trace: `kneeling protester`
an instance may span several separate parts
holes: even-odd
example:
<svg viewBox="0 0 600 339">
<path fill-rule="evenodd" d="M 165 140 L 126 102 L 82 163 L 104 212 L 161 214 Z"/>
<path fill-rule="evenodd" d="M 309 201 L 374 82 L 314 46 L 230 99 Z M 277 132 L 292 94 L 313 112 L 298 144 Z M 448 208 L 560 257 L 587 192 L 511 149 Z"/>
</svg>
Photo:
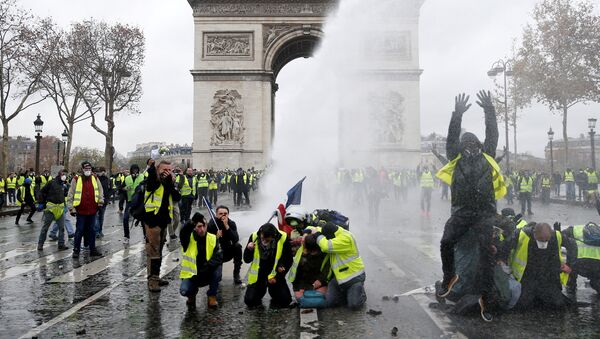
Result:
<svg viewBox="0 0 600 339">
<path fill-rule="evenodd" d="M 292 283 L 295 296 L 301 308 L 321 308 L 325 307 L 325 297 L 327 290 L 328 279 L 331 271 L 328 255 L 320 250 L 317 243 L 317 237 L 314 235 L 309 235 L 304 237 L 304 243 L 297 251 L 287 279 Z"/>
</svg>

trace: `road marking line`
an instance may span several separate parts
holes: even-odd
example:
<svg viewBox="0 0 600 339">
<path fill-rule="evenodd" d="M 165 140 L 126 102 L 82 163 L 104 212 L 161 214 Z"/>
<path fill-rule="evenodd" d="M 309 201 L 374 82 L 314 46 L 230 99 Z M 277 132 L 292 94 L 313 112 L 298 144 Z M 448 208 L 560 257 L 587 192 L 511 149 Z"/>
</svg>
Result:
<svg viewBox="0 0 600 339">
<path fill-rule="evenodd" d="M 419 305 L 435 324 L 442 332 L 444 338 L 466 339 L 467 337 L 462 333 L 454 326 L 453 326 L 451 321 L 445 314 L 441 314 L 435 313 L 429 308 L 429 304 L 433 301 L 423 294 L 413 294 L 412 297 L 416 300 L 418 305 Z"/>
<path fill-rule="evenodd" d="M 142 251 L 145 247 L 145 243 L 139 243 L 91 262 L 74 269 L 67 273 L 50 280 L 50 283 L 64 283 L 69 282 L 73 283 L 80 282 L 107 269 L 112 267 L 130 257 Z"/>
<path fill-rule="evenodd" d="M 372 245 L 368 245 L 368 248 L 377 256 L 381 258 L 385 258 L 387 256 L 382 252 L 376 247 Z"/>
<path fill-rule="evenodd" d="M 36 251 L 37 247 L 37 245 L 32 243 L 31 244 L 23 245 L 7 252 L 3 253 L 0 254 L 0 260 L 4 259 L 8 259 L 25 254 Z"/>
<path fill-rule="evenodd" d="M 132 282 L 136 281 L 136 277 L 143 275 L 147 270 L 144 268 L 126 280 L 115 282 L 88 298 L 77 304 L 73 307 L 54 318 L 42 324 L 19 337 L 21 339 L 36 337 L 41 333 L 51 327 L 59 323 L 100 298 L 112 291 L 112 290 L 126 282 Z M 173 252 L 177 252 L 179 250 L 176 250 L 169 253 L 167 256 L 171 255 Z M 176 264 L 172 269 L 176 267 Z"/>
<path fill-rule="evenodd" d="M 382 260 L 384 264 L 396 278 L 402 278 L 406 276 L 406 273 L 401 269 L 389 258 L 380 250 L 376 247 L 372 245 L 368 245 L 368 248 L 378 257 Z"/>
<path fill-rule="evenodd" d="M 301 330 L 300 337 L 302 339 L 310 339 L 319 337 L 317 333 L 319 327 L 317 309 L 299 309 L 300 313 L 300 326 Z M 306 313 L 301 312 L 307 310 L 312 310 L 312 312 Z"/>
</svg>

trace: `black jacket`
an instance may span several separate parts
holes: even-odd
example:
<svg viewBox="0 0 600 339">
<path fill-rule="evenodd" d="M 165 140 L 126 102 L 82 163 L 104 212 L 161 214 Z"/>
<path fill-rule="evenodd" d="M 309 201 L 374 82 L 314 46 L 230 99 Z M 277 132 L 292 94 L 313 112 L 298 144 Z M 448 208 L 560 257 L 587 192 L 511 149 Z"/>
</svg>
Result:
<svg viewBox="0 0 600 339">
<path fill-rule="evenodd" d="M 469 159 L 461 158 L 458 162 L 453 174 L 451 186 L 452 214 L 469 216 L 484 215 L 492 215 L 496 214 L 496 202 L 492 177 L 492 168 L 482 154 Z M 492 107 L 485 109 L 486 137 L 481 150 L 490 156 L 495 159 L 497 145 L 499 137 L 495 109 Z M 460 143 L 460 135 L 462 120 L 462 115 L 453 112 L 449 127 L 447 141 L 447 159 L 451 161 L 455 159 L 462 151 Z"/>
<path fill-rule="evenodd" d="M 224 229 L 223 223 L 221 220 L 217 220 L 217 224 L 220 230 L 222 230 L 222 237 L 218 239 L 220 244 L 223 249 L 234 247 L 232 246 L 239 242 L 239 236 L 236 223 L 233 220 L 229 219 L 229 229 L 227 230 Z M 218 230 L 213 220 L 210 220 L 208 224 L 208 232 L 216 235 Z"/>
<path fill-rule="evenodd" d="M 283 245 L 282 254 L 277 267 L 283 266 L 285 268 L 285 272 L 276 274 L 278 278 L 283 278 L 288 271 L 292 264 L 293 260 L 290 241 L 285 241 Z M 260 266 L 258 274 L 260 278 L 266 278 L 272 271 L 275 262 L 275 251 L 272 251 L 272 253 L 265 257 L 261 254 Z M 254 250 L 250 250 L 246 246 L 244 250 L 244 262 L 251 263 L 253 260 L 255 250 L 262 251 L 260 244 L 260 232 L 259 237 L 255 246 Z M 273 239 L 273 242 L 278 242 L 282 235 L 278 233 L 277 237 Z M 248 242 L 248 243 L 252 242 L 252 236 L 250 236 Z"/>
<path fill-rule="evenodd" d="M 65 203 L 65 187 L 64 183 L 60 179 L 60 177 L 56 177 L 47 183 L 40 191 L 38 202 L 46 205 L 47 201 L 52 203 L 57 204 Z"/>
<path fill-rule="evenodd" d="M 167 226 L 171 221 L 169 210 L 169 195 L 175 201 L 180 199 L 180 194 L 175 188 L 173 180 L 166 180 L 164 184 L 164 191 L 161 206 L 157 215 L 152 212 L 144 212 L 143 222 L 150 227 L 159 226 L 163 228 Z M 146 183 L 146 192 L 154 192 L 160 187 L 161 183 L 160 179 L 158 177 L 155 165 L 148 168 L 148 177 Z"/>
<path fill-rule="evenodd" d="M 188 221 L 182 228 L 180 232 L 180 242 L 185 253 L 190 243 L 190 235 L 193 235 L 198 247 L 198 253 L 196 259 L 196 264 L 198 273 L 205 272 L 209 270 L 213 270 L 223 263 L 223 259 L 222 252 L 218 241 L 212 255 L 211 259 L 207 261 L 206 254 L 206 237 L 201 238 L 193 231 L 195 227 L 194 222 Z"/>
<path fill-rule="evenodd" d="M 104 201 L 107 202 L 109 201 L 111 193 L 111 185 L 110 178 L 105 175 L 99 175 L 98 178 L 99 179 L 103 189 L 104 197 Z"/>
</svg>

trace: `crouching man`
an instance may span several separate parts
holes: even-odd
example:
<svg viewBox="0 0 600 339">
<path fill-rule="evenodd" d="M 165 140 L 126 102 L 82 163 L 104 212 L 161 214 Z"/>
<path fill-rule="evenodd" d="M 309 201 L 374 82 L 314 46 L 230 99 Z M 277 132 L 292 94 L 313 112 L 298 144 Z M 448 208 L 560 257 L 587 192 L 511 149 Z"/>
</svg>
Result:
<svg viewBox="0 0 600 339">
<path fill-rule="evenodd" d="M 292 283 L 295 297 L 301 308 L 321 308 L 325 306 L 325 296 L 327 292 L 327 286 L 330 269 L 329 258 L 326 254 L 322 252 L 317 243 L 317 237 L 312 234 L 304 237 L 303 243 L 297 251 L 287 279 Z"/>
<path fill-rule="evenodd" d="M 245 303 L 250 307 L 255 307 L 260 305 L 264 296 L 268 290 L 271 300 L 271 305 L 275 307 L 286 307 L 290 305 L 292 300 L 285 276 L 291 265 L 293 260 L 289 241 L 287 241 L 287 234 L 278 230 L 273 224 L 268 223 L 261 226 L 259 230 L 251 235 L 244 252 L 244 261 L 251 264 L 248 275 L 248 284 L 245 295 Z"/>
<path fill-rule="evenodd" d="M 328 223 L 319 231 L 317 227 L 311 230 L 317 237 L 317 242 L 322 252 L 329 254 L 330 265 L 334 275 L 334 279 L 329 282 L 326 297 L 326 307 L 334 307 L 342 305 L 346 305 L 351 309 L 356 310 L 361 308 L 365 303 L 367 298 L 364 287 L 366 276 L 363 261 L 359 254 L 357 244 L 352 233 L 334 224 Z"/>
<path fill-rule="evenodd" d="M 209 307 L 218 307 L 217 292 L 222 275 L 222 254 L 217 237 L 213 234 L 207 232 L 207 225 L 202 214 L 196 212 L 191 220 L 186 223 L 180 232 L 180 240 L 182 247 L 182 256 L 180 276 L 182 280 L 180 290 L 180 294 L 188 298 L 186 304 L 191 308 L 195 308 L 196 302 L 196 296 L 200 287 L 209 286 L 207 293 L 207 302 Z"/>
</svg>

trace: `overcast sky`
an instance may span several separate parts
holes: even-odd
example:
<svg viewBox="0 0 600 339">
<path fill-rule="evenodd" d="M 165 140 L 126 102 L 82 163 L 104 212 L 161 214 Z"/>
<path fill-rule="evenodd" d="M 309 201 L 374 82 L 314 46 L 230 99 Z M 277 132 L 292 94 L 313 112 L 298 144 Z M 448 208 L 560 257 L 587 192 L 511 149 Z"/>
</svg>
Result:
<svg viewBox="0 0 600 339">
<path fill-rule="evenodd" d="M 118 153 L 125 154 L 134 149 L 137 143 L 156 141 L 192 144 L 192 78 L 189 72 L 193 63 L 193 20 L 187 0 L 104 0 L 100 1 L 78 0 L 18 0 L 20 4 L 40 16 L 51 16 L 62 26 L 91 17 L 111 22 L 117 21 L 142 27 L 145 33 L 147 50 L 144 71 L 144 94 L 140 106 L 142 115 L 136 116 L 121 112 L 116 121 L 115 144 Z M 510 54 L 514 39 L 520 37 L 523 27 L 530 19 L 530 14 L 537 0 L 426 0 L 421 10 L 420 25 L 420 64 L 424 71 L 421 80 L 421 134 L 434 132 L 445 134 L 456 93 L 463 92 L 470 94 L 474 103 L 475 93 L 482 88 L 490 89 L 493 82 L 485 75 L 493 62 Z M 541 157 L 547 138 L 546 132 L 550 126 L 557 132 L 561 131 L 560 115 L 553 115 L 544 107 L 536 105 L 521 112 L 518 137 L 519 149 Z M 42 113 L 44 122 L 44 134 L 59 135 L 63 129 L 51 105 L 42 105 L 31 108 L 12 121 L 10 127 L 10 135 L 33 135 L 33 122 L 37 113 Z M 291 62 L 278 77 L 280 89 L 277 95 L 283 101 L 294 93 L 294 79 L 311 67 L 310 59 Z M 568 131 L 571 137 L 587 131 L 587 118 L 592 116 L 600 118 L 600 104 L 591 104 L 572 107 Z M 85 122 L 76 127 L 74 144 L 104 149 L 104 139 Z M 464 127 L 482 136 L 483 112 L 475 104 L 465 116 Z M 504 131 L 501 124 L 500 145 L 504 145 Z"/>
</svg>

